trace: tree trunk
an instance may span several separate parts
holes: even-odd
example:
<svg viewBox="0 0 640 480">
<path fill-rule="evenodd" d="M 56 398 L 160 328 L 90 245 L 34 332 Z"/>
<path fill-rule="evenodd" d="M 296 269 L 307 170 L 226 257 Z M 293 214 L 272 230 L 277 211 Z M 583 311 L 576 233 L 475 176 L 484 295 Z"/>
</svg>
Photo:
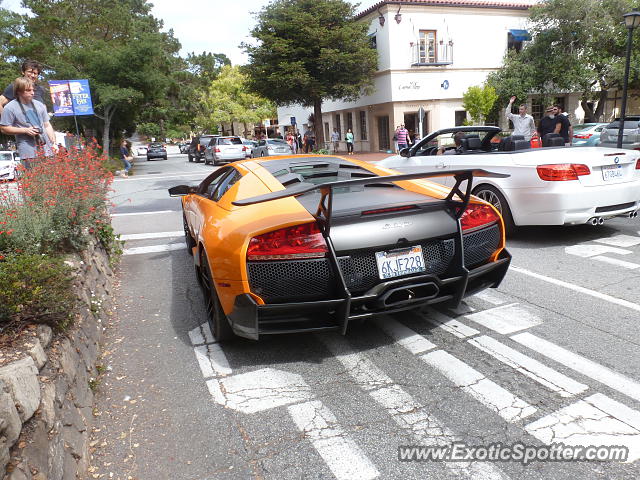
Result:
<svg viewBox="0 0 640 480">
<path fill-rule="evenodd" d="M 318 98 L 314 100 L 314 130 L 316 138 L 316 149 L 324 148 L 324 138 L 322 120 L 322 98 Z"/>
<path fill-rule="evenodd" d="M 115 112 L 115 107 L 109 105 L 104 108 L 104 115 L 102 119 L 104 123 L 102 144 L 103 148 L 103 155 L 108 157 L 110 153 L 110 125 L 112 117 Z"/>
<path fill-rule="evenodd" d="M 594 112 L 592 108 L 588 103 L 586 99 L 581 99 L 580 103 L 583 110 L 585 112 L 584 123 L 594 123 L 595 121 Z"/>
<path fill-rule="evenodd" d="M 602 88 L 599 94 L 598 104 L 594 113 L 594 121 L 600 122 L 603 114 L 608 95 L 608 90 Z"/>
</svg>

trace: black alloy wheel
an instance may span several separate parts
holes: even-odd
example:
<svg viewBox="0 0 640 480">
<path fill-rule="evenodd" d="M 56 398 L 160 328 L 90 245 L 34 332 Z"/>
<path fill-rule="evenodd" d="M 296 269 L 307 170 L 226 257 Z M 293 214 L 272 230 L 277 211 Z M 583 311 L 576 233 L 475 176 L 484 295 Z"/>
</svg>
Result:
<svg viewBox="0 0 640 480">
<path fill-rule="evenodd" d="M 481 199 L 489 203 L 496 208 L 501 215 L 503 219 L 505 227 L 505 233 L 508 234 L 513 233 L 516 227 L 508 204 L 502 193 L 492 186 L 484 184 L 475 188 L 472 193 Z"/>
<path fill-rule="evenodd" d="M 201 284 L 205 298 L 207 314 L 207 319 L 213 335 L 216 341 L 221 342 L 227 341 L 235 337 L 235 335 L 232 329 L 219 301 L 210 269 L 206 253 L 202 252 L 200 259 L 201 264 L 200 268 Z"/>
<path fill-rule="evenodd" d="M 193 255 L 193 250 L 192 250 L 196 245 L 196 243 L 190 232 L 186 218 L 186 217 L 183 211 L 183 224 L 185 239 L 185 241 L 189 255 Z"/>
</svg>

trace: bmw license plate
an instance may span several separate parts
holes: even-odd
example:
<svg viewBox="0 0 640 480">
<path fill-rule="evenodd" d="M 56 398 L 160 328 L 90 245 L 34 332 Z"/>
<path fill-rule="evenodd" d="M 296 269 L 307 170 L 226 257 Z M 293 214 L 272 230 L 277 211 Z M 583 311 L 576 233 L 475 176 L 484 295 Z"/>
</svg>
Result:
<svg viewBox="0 0 640 480">
<path fill-rule="evenodd" d="M 380 279 L 386 279 L 422 272 L 426 270 L 424 259 L 422 253 L 422 247 L 420 245 L 401 249 L 397 249 L 388 251 L 376 252 L 376 259 Z"/>
<path fill-rule="evenodd" d="M 603 180 L 608 181 L 620 178 L 623 178 L 623 170 L 621 165 L 605 165 L 607 166 L 602 166 L 602 170 Z"/>
</svg>

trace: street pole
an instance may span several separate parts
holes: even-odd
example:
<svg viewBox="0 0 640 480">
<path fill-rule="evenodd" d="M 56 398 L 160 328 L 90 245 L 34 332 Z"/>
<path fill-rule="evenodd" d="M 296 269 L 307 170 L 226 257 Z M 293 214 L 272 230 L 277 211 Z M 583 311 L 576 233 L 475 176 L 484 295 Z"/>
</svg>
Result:
<svg viewBox="0 0 640 480">
<path fill-rule="evenodd" d="M 630 66 L 630 60 L 633 37 L 632 36 L 634 27 L 640 26 L 640 11 L 635 10 L 631 12 L 623 15 L 624 23 L 628 30 L 625 70 L 623 82 L 623 92 L 620 119 L 617 142 L 617 148 L 622 148 L 622 144 L 624 125 L 626 113 L 628 81 Z"/>
<path fill-rule="evenodd" d="M 632 42 L 633 26 L 628 28 L 628 34 L 626 54 L 625 72 L 623 82 L 623 91 L 621 111 L 620 119 L 617 142 L 617 148 L 622 148 L 623 139 L 624 121 L 626 112 L 628 81 L 630 66 L 630 61 Z"/>
</svg>

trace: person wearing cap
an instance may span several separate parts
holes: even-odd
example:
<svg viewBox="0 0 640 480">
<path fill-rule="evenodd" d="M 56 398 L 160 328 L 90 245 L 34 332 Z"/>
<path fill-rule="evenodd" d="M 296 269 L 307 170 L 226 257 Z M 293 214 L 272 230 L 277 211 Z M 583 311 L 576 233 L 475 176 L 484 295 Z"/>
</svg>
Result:
<svg viewBox="0 0 640 480">
<path fill-rule="evenodd" d="M 544 139 L 544 136 L 549 133 L 560 133 L 561 124 L 555 113 L 555 108 L 553 105 L 546 108 L 546 115 L 540 120 L 539 125 L 537 130 L 540 138 Z"/>
</svg>

